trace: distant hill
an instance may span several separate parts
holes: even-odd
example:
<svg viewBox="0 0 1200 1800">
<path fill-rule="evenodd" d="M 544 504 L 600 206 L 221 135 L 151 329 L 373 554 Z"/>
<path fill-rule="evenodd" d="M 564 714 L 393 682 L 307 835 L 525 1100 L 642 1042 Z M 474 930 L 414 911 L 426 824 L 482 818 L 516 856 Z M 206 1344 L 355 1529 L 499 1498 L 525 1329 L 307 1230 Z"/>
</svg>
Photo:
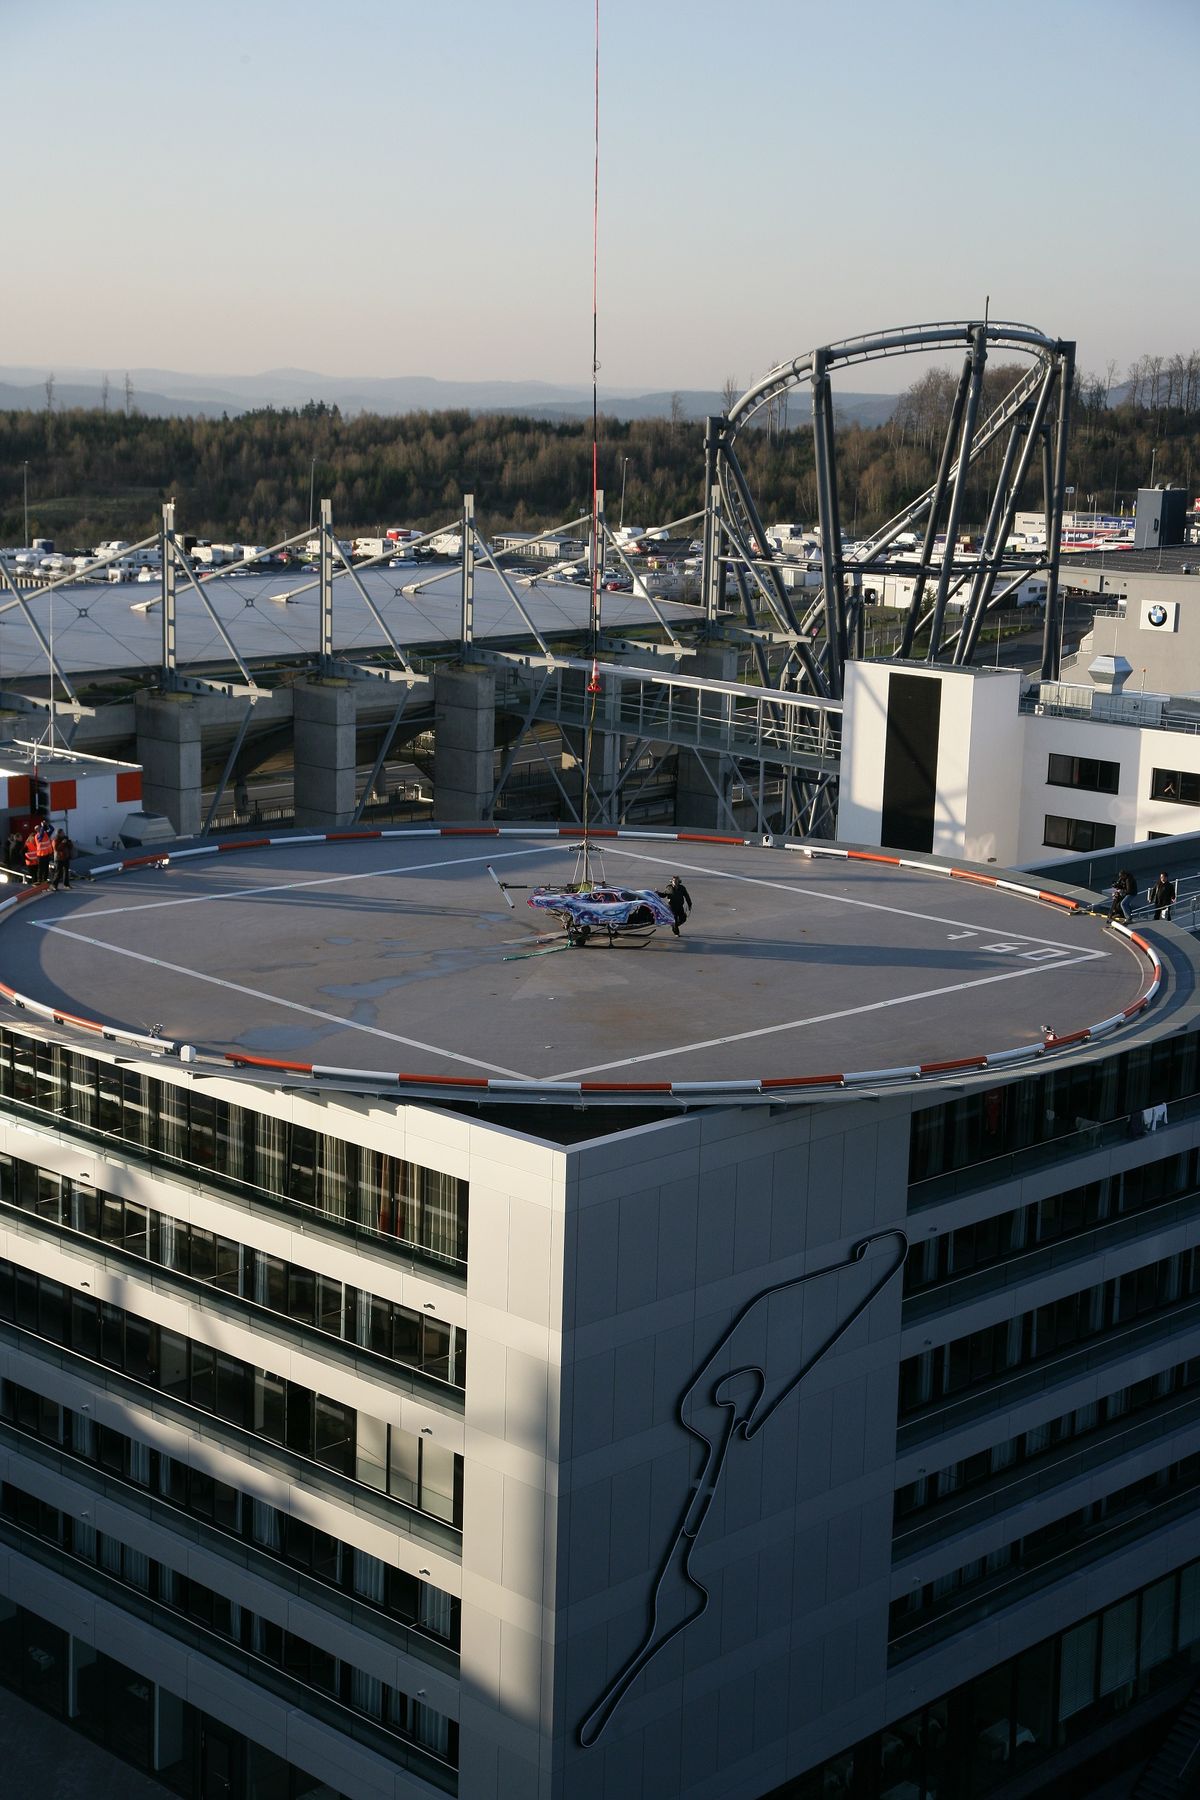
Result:
<svg viewBox="0 0 1200 1800">
<path fill-rule="evenodd" d="M 508 412 L 548 420 L 581 419 L 591 414 L 591 389 L 535 381 L 445 381 L 427 377 L 333 377 L 310 371 L 282 367 L 251 376 L 204 376 L 154 368 L 131 369 L 134 408 L 148 417 L 237 415 L 266 407 L 297 408 L 312 400 L 338 406 L 343 414 L 377 413 L 385 416 L 460 408 L 472 412 Z M 41 410 L 45 405 L 46 367 L 0 366 L 0 411 Z M 642 393 L 627 389 L 600 389 L 600 406 L 605 415 L 625 420 L 670 416 L 673 392 Z M 65 368 L 55 371 L 54 403 L 56 408 L 99 407 L 103 370 Z M 835 407 L 840 419 L 869 426 L 885 422 L 894 410 L 896 396 L 836 392 Z M 679 391 L 684 417 L 698 420 L 721 411 L 722 397 L 717 390 Z M 125 410 L 124 371 L 109 371 L 108 409 L 116 414 Z M 807 398 L 796 394 L 789 403 L 789 422 L 808 417 Z"/>
</svg>

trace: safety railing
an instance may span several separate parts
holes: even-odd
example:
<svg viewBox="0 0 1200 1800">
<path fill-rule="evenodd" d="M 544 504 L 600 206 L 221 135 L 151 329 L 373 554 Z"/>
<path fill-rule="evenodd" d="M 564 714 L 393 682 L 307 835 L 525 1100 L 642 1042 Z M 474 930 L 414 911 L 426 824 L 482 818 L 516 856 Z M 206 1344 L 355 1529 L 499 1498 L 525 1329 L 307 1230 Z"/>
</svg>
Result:
<svg viewBox="0 0 1200 1800">
<path fill-rule="evenodd" d="M 841 755 L 841 704 L 779 690 L 661 674 L 653 670 L 605 664 L 598 674 L 600 693 L 589 693 L 583 666 L 556 669 L 537 703 L 537 716 L 580 728 L 592 724 L 604 731 L 711 753 L 740 756 L 790 767 L 835 770 Z"/>
</svg>

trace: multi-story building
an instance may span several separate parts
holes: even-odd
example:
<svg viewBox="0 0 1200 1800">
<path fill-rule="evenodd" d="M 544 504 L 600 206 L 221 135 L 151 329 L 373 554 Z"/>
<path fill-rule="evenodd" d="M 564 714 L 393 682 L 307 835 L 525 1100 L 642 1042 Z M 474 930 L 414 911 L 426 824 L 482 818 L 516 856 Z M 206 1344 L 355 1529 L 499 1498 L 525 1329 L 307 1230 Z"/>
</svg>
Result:
<svg viewBox="0 0 1200 1800">
<path fill-rule="evenodd" d="M 1133 941 L 1028 884 L 912 856 L 906 863 L 654 838 L 609 847 L 630 881 L 681 866 L 697 907 L 682 936 L 549 956 L 498 898 L 487 871 L 561 879 L 562 850 L 532 833 L 481 851 L 425 833 L 417 842 L 288 843 L 154 869 L 11 910 L 0 933 L 0 1678 L 190 1798 L 398 1800 L 437 1791 L 473 1800 L 750 1800 L 767 1793 L 959 1800 L 1047 1783 L 1183 1696 L 1200 1646 L 1200 1035 L 1192 942 L 1169 927 Z"/>
</svg>

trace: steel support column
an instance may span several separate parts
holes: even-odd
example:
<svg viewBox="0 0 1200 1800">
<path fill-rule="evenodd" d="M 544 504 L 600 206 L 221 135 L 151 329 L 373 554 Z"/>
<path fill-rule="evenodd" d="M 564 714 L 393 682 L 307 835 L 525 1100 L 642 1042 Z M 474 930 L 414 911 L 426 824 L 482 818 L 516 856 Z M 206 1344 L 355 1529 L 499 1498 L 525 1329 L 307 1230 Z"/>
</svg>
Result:
<svg viewBox="0 0 1200 1800">
<path fill-rule="evenodd" d="M 946 546 L 942 561 L 931 627 L 927 661 L 936 661 L 939 653 L 947 603 L 954 571 L 955 546 L 971 463 L 971 453 L 987 355 L 987 327 L 981 324 L 972 331 L 971 370 L 966 408 L 956 473 L 946 521 Z"/>
<path fill-rule="evenodd" d="M 934 544 L 953 459 L 955 445 L 959 435 L 971 371 L 971 358 L 968 353 L 964 360 L 946 433 L 930 505 L 914 589 L 904 626 L 899 653 L 902 658 L 910 657 L 932 559 Z"/>
<path fill-rule="evenodd" d="M 832 396 L 825 351 L 814 352 L 812 375 L 812 411 L 826 633 L 826 680 L 830 697 L 840 698 L 843 690 L 842 666 L 839 653 L 843 637 L 841 602 L 836 573 L 841 563 L 840 543 L 835 544 L 836 527 L 832 485 L 833 475 L 829 463 L 831 433 Z"/>
<path fill-rule="evenodd" d="M 322 499 L 320 503 L 319 574 L 319 658 L 324 665 L 332 659 L 333 649 L 332 526 L 332 508 L 330 499 Z"/>
<path fill-rule="evenodd" d="M 469 657 L 474 640 L 474 572 L 475 550 L 475 518 L 474 495 L 463 494 L 461 586 L 460 595 L 460 648 L 464 658 Z"/>
<path fill-rule="evenodd" d="M 1011 532 L 1020 495 L 1029 473 L 1035 451 L 1042 440 L 1047 410 L 1059 377 L 1059 365 L 1053 362 L 1047 366 L 1028 424 L 1024 446 L 1009 490 L 1006 507 L 998 534 L 1000 554 Z M 999 555 L 996 564 L 985 578 L 976 621 L 971 627 L 970 640 L 963 657 L 964 662 L 970 662 L 976 645 L 984 616 L 990 605 L 999 567 Z"/>
<path fill-rule="evenodd" d="M 161 538 L 162 644 L 162 666 L 166 682 L 172 679 L 177 666 L 176 569 L 175 506 L 172 500 L 163 504 Z"/>
<path fill-rule="evenodd" d="M 1043 679 L 1056 679 L 1059 674 L 1061 634 L 1058 628 L 1061 537 L 1066 462 L 1075 361 L 1075 343 L 1065 341 L 1060 347 L 1060 373 L 1052 490 L 1053 518 L 1047 541 L 1049 559 L 1041 673 Z"/>
<path fill-rule="evenodd" d="M 703 534 L 701 597 L 706 621 L 710 626 L 716 622 L 719 601 L 723 596 L 723 575 L 721 559 L 722 526 L 719 483 L 717 466 L 718 450 L 725 423 L 723 416 L 706 417 L 704 446 L 705 462 L 704 488 L 706 499 Z"/>
</svg>

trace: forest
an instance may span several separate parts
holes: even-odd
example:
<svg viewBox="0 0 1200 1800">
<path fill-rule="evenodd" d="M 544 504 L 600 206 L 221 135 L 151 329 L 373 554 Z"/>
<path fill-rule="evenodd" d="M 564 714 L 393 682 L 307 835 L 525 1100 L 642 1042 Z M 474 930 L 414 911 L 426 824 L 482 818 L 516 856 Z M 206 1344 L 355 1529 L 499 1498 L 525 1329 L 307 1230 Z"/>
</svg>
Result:
<svg viewBox="0 0 1200 1800">
<path fill-rule="evenodd" d="M 485 535 L 506 527 L 543 528 L 590 511 L 591 422 L 549 423 L 524 417 L 460 412 L 344 416 L 321 402 L 293 410 L 266 409 L 229 418 L 159 418 L 120 409 L 0 411 L 0 544 L 24 543 L 26 493 L 30 536 L 52 537 L 60 548 L 90 548 L 105 538 L 137 539 L 156 530 L 162 501 L 175 499 L 178 528 L 197 535 L 247 543 L 275 543 L 309 525 L 311 496 L 331 498 L 336 530 L 345 537 L 398 525 L 429 529 L 455 519 L 465 492 L 475 493 L 478 523 Z M 1200 473 L 1200 356 L 1139 359 L 1118 389 L 1108 377 L 1082 375 L 1075 384 L 1067 477 L 1076 509 L 1131 510 L 1138 486 L 1167 482 L 1190 488 Z M 836 436 L 842 526 L 853 537 L 883 522 L 932 481 L 956 380 L 949 371 L 931 370 L 905 390 L 886 425 L 841 425 Z M 600 420 L 599 467 L 610 523 L 617 524 L 624 481 L 624 519 L 649 526 L 696 513 L 703 501 L 703 426 L 677 417 L 627 422 Z M 772 419 L 741 434 L 737 451 L 765 519 L 813 523 L 817 512 L 812 443 L 808 424 L 786 428 Z M 1002 454 L 999 441 L 970 478 L 963 524 L 978 524 Z M 1023 367 L 995 365 L 985 378 L 984 412 L 1006 391 Z M 1041 503 L 1040 468 L 1022 502 Z"/>
</svg>

